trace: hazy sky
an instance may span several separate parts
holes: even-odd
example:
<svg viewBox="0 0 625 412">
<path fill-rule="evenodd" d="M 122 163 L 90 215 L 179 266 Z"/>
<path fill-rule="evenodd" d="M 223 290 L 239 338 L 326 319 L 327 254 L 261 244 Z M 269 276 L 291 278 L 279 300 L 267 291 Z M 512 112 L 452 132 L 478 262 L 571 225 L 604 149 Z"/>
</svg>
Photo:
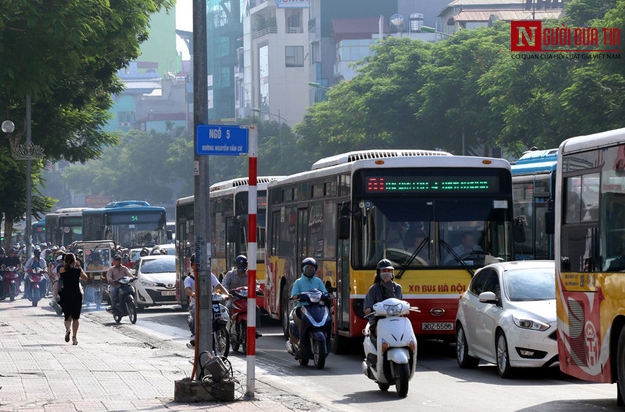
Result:
<svg viewBox="0 0 625 412">
<path fill-rule="evenodd" d="M 176 28 L 182 30 L 192 31 L 192 0 L 177 0 L 176 5 Z"/>
</svg>

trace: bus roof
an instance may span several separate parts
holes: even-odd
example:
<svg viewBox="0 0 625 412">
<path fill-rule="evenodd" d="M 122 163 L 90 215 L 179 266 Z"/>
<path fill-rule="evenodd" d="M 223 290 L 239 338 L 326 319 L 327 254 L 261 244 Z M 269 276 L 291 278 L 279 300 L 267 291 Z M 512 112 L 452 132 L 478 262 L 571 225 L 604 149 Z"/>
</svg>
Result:
<svg viewBox="0 0 625 412">
<path fill-rule="evenodd" d="M 394 157 L 434 156 L 452 156 L 452 154 L 447 152 L 426 150 L 410 149 L 405 150 L 399 149 L 394 150 L 372 150 L 354 151 L 341 154 L 324 158 L 319 160 L 312 165 L 311 170 L 316 170 L 341 164 L 349 163 L 359 160 Z"/>
<path fill-rule="evenodd" d="M 209 191 L 211 192 L 220 190 L 225 189 L 249 185 L 249 177 L 242 177 L 240 178 L 236 178 L 221 182 L 215 183 L 211 185 Z M 264 183 L 268 183 L 272 181 L 280 179 L 286 176 L 257 176 L 257 184 Z"/>
<path fill-rule="evenodd" d="M 327 176 L 358 169 L 393 168 L 455 168 L 460 169 L 464 167 L 469 168 L 483 167 L 494 168 L 502 168 L 510 170 L 510 164 L 506 159 L 470 156 L 439 155 L 435 156 L 423 156 L 417 164 L 414 157 L 393 157 L 382 162 L 380 158 L 375 158 L 364 160 L 359 160 L 327 167 L 298 173 L 269 183 L 268 187 L 273 187 L 278 186 L 283 183 L 285 184 L 302 181 L 312 178 Z"/>
<path fill-rule="evenodd" d="M 146 201 L 133 200 L 129 200 L 127 201 L 117 201 L 108 203 L 105 207 L 106 208 L 110 208 L 131 207 L 145 207 L 145 206 L 149 207 L 151 205 Z"/>
<path fill-rule="evenodd" d="M 513 176 L 518 175 L 542 173 L 550 173 L 556 170 L 558 149 L 550 149 L 546 150 L 534 150 L 526 151 L 511 167 Z"/>
<path fill-rule="evenodd" d="M 625 144 L 625 128 L 619 128 L 621 129 L 616 129 L 588 135 L 573 137 L 568 139 L 561 143 L 559 149 L 562 154 L 594 149 L 602 147 Z"/>
</svg>

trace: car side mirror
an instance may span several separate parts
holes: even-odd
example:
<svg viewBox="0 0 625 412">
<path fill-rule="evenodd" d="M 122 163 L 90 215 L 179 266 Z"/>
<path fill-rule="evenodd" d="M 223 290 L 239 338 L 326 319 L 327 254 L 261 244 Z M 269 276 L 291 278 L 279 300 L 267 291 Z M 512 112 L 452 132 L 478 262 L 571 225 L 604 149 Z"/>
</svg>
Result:
<svg viewBox="0 0 625 412">
<path fill-rule="evenodd" d="M 484 303 L 488 303 L 497 304 L 498 301 L 497 297 L 495 293 L 491 291 L 481 292 L 478 298 L 480 302 Z"/>
</svg>

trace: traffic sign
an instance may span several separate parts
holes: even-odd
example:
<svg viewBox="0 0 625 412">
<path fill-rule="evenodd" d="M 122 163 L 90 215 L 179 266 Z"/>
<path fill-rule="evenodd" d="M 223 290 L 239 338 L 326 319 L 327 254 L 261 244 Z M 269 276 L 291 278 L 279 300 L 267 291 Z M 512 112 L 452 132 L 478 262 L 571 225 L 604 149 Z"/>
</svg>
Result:
<svg viewBox="0 0 625 412">
<path fill-rule="evenodd" d="M 196 155 L 209 155 L 234 156 L 247 155 L 248 151 L 248 129 L 237 126 L 209 125 L 197 125 L 196 130 L 196 140 L 197 138 L 196 151 Z"/>
</svg>

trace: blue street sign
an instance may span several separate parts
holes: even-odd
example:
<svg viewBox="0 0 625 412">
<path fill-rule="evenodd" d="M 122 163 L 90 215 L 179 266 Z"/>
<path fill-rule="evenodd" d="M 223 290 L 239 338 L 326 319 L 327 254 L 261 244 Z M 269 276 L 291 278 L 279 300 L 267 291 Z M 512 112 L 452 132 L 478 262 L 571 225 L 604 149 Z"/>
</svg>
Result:
<svg viewBox="0 0 625 412">
<path fill-rule="evenodd" d="M 197 143 L 196 154 L 202 155 L 238 156 L 243 155 L 247 155 L 248 151 L 248 129 L 237 126 L 209 125 L 197 125 L 196 134 Z"/>
</svg>

